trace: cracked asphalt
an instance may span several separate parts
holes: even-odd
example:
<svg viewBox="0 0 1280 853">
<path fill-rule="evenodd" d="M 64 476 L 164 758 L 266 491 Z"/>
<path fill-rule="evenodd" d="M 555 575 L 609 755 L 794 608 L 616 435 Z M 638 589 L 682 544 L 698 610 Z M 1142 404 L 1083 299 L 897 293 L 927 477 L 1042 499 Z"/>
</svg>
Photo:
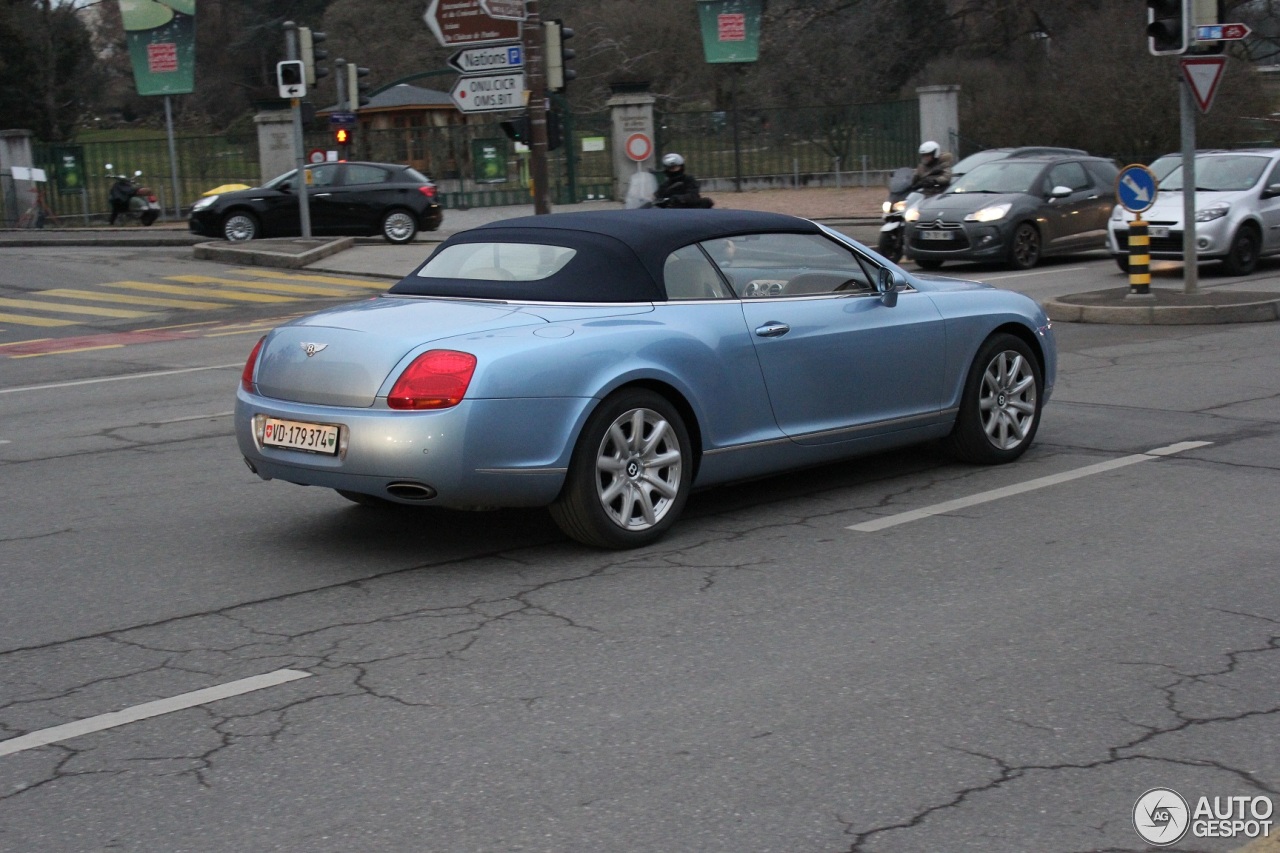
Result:
<svg viewBox="0 0 1280 853">
<path fill-rule="evenodd" d="M 1187 797 L 1265 796 L 1280 802 L 1280 591 L 1275 530 L 1280 492 L 1280 349 L 1275 324 L 1186 328 L 1058 326 L 1062 370 L 1036 446 L 1021 463 L 995 468 L 959 466 L 929 446 L 698 494 L 668 540 L 619 555 L 566 542 L 542 511 L 455 512 L 359 508 L 328 492 L 259 481 L 240 465 L 226 411 L 251 334 L 173 342 L 5 363 L 0 393 L 0 741 L 288 667 L 311 677 L 0 757 L 0 849 L 16 851 L 775 851 L 779 853 L 1073 853 L 1149 850 L 1131 826 L 1133 802 L 1149 788 L 1167 786 Z M 1213 443 L 1195 450 L 869 534 L 846 529 L 865 521 L 1191 439 Z M 1249 839 L 1186 837 L 1173 851 L 1232 851 Z M 207 370 L 96 384 L 60 383 L 195 367 Z"/>
</svg>

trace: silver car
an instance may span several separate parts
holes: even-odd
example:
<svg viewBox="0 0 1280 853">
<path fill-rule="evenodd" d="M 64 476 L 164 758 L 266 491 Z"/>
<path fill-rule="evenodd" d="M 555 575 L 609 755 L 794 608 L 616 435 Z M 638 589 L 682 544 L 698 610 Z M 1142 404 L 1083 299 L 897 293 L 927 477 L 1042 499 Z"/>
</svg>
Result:
<svg viewBox="0 0 1280 853">
<path fill-rule="evenodd" d="M 1247 150 L 1197 153 L 1196 160 L 1195 229 L 1198 258 L 1221 261 L 1229 275 L 1247 275 L 1255 269 L 1260 257 L 1280 253 L 1280 149 Z M 1156 203 L 1142 215 L 1149 227 L 1150 255 L 1153 259 L 1183 260 L 1183 170 L 1179 164 L 1160 183 Z M 1117 204 L 1108 225 L 1109 248 L 1121 271 L 1128 271 L 1128 225 L 1136 216 Z"/>
</svg>

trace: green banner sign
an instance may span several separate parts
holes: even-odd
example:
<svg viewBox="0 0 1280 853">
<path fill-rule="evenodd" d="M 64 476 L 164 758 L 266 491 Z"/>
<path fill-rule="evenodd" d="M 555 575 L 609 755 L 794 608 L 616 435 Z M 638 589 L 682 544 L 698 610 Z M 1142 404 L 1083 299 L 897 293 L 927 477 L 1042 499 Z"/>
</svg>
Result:
<svg viewBox="0 0 1280 853">
<path fill-rule="evenodd" d="M 170 95 L 191 93 L 194 89 L 195 51 L 195 0 L 118 0 L 132 63 L 137 91 L 141 95 Z"/>
<path fill-rule="evenodd" d="M 84 151 L 82 146 L 57 146 L 52 149 L 52 155 L 55 164 L 56 182 L 59 194 L 82 194 L 85 190 Z"/>
<path fill-rule="evenodd" d="M 755 62 L 758 58 L 763 0 L 697 0 L 705 56 L 707 63 Z"/>
<path fill-rule="evenodd" d="M 474 169 L 474 180 L 478 183 L 501 183 L 507 181 L 507 145 L 505 139 L 474 139 L 472 143 L 472 157 Z"/>
</svg>

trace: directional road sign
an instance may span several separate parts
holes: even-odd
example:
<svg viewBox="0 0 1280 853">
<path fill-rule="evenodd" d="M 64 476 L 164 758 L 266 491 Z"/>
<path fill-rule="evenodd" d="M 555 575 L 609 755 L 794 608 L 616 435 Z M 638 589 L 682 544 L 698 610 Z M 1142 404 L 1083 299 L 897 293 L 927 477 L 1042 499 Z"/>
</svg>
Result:
<svg viewBox="0 0 1280 853">
<path fill-rule="evenodd" d="M 1247 24 L 1241 23 L 1227 23 L 1229 24 L 1208 25 L 1196 27 L 1196 41 L 1222 41 L 1241 40 L 1249 36 L 1253 32 Z"/>
<path fill-rule="evenodd" d="M 495 45 L 460 49 L 447 59 L 449 65 L 464 74 L 485 74 L 523 68 L 523 53 L 521 44 L 512 43 L 505 45 Z"/>
<path fill-rule="evenodd" d="M 1183 75 L 1191 89 L 1201 113 L 1207 113 L 1211 108 L 1226 61 L 1226 56 L 1206 56 L 1204 57 L 1181 57 L 1179 61 Z"/>
<path fill-rule="evenodd" d="M 1119 203 L 1127 210 L 1136 214 L 1144 212 L 1154 204 L 1157 193 L 1157 180 L 1153 172 L 1145 166 L 1138 164 L 1128 166 L 1120 172 L 1117 181 L 1116 193 Z"/>
<path fill-rule="evenodd" d="M 425 22 L 440 44 L 447 47 L 501 41 L 518 41 L 521 36 L 521 21 L 512 19 L 491 17 L 482 5 L 481 0 L 431 0 L 424 15 Z"/>
<path fill-rule="evenodd" d="M 524 93 L 525 85 L 523 72 L 497 75 L 463 77 L 458 79 L 451 90 L 451 98 L 461 112 L 486 112 L 519 109 L 524 107 Z"/>
</svg>

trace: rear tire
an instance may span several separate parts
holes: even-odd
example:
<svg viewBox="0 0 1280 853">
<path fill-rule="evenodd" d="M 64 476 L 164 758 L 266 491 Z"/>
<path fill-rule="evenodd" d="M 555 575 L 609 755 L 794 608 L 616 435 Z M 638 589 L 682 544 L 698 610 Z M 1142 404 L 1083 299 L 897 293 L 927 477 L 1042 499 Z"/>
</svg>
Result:
<svg viewBox="0 0 1280 853">
<path fill-rule="evenodd" d="M 151 226 L 157 219 L 160 214 L 156 211 L 149 210 L 141 214 L 141 224 L 144 226 Z"/>
<path fill-rule="evenodd" d="M 389 210 L 384 216 L 381 225 L 381 231 L 384 238 L 390 243 L 396 245 L 401 245 L 409 243 L 415 239 L 418 228 L 417 220 L 411 211 L 401 208 Z"/>
<path fill-rule="evenodd" d="M 979 349 L 968 374 L 956 423 L 943 445 L 961 460 L 978 464 L 994 464 L 1010 462 L 1022 455 L 1033 441 L 1039 425 L 1043 396 L 1043 368 L 1029 345 L 1015 335 L 999 333 L 989 338 Z"/>
<path fill-rule="evenodd" d="M 662 396 L 644 389 L 624 390 L 604 400 L 590 416 L 575 447 L 562 495 L 549 508 L 555 522 L 565 534 L 585 545 L 623 550 L 648 545 L 662 537 L 682 512 L 691 486 L 693 453 L 688 432 L 678 411 Z"/>
</svg>

